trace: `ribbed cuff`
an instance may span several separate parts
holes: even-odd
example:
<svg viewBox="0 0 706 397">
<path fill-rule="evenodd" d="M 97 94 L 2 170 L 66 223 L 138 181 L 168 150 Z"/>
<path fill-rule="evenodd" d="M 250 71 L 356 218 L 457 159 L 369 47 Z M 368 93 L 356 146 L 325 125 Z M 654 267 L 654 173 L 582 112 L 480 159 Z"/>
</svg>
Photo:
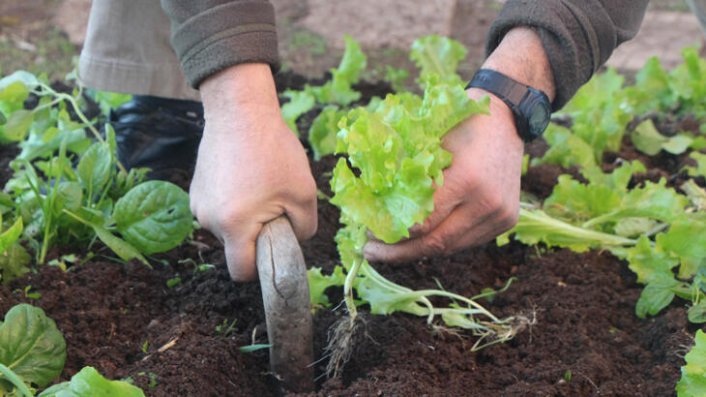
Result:
<svg viewBox="0 0 706 397">
<path fill-rule="evenodd" d="M 207 77 L 219 71 L 238 64 L 247 63 L 266 63 L 276 68 L 279 61 L 274 11 L 270 3 L 259 1 L 243 1 L 220 5 L 207 10 L 192 17 L 177 27 L 172 36 L 172 43 L 181 63 L 188 82 L 195 88 Z"/>
<path fill-rule="evenodd" d="M 549 60 L 554 77 L 556 93 L 552 106 L 553 110 L 557 110 L 564 106 L 580 87 L 590 79 L 610 54 L 616 45 L 616 41 L 613 29 L 593 29 L 591 22 L 584 11 L 566 1 L 550 0 L 539 1 L 523 0 L 510 0 L 505 6 L 491 27 L 486 45 L 486 51 L 489 55 L 498 45 L 506 33 L 513 28 L 523 26 L 534 28 L 538 33 Z"/>
</svg>

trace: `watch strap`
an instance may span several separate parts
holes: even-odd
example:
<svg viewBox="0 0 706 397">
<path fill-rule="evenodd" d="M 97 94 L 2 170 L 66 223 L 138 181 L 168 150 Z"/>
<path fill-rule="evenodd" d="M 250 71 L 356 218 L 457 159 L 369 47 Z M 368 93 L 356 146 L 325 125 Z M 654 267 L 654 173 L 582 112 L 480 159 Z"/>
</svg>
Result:
<svg viewBox="0 0 706 397">
<path fill-rule="evenodd" d="M 518 82 L 511 78 L 499 72 L 488 69 L 481 69 L 476 72 L 473 78 L 466 87 L 466 89 L 474 87 L 483 89 L 492 93 L 497 96 L 505 102 L 513 109 L 519 105 L 529 88 L 528 86 Z"/>
<path fill-rule="evenodd" d="M 465 88 L 479 88 L 489 92 L 496 96 L 508 105 L 512 111 L 517 131 L 520 136 L 525 142 L 529 142 L 538 137 L 544 131 L 532 131 L 526 110 L 526 103 L 528 98 L 533 98 L 539 96 L 548 102 L 548 99 L 544 93 L 519 82 L 499 72 L 488 69 L 479 69 Z"/>
</svg>

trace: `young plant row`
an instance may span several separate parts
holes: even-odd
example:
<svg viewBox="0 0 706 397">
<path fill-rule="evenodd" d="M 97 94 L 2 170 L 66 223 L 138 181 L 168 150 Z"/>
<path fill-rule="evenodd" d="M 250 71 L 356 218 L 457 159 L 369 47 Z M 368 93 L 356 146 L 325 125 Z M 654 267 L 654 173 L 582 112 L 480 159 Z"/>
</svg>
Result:
<svg viewBox="0 0 706 397">
<path fill-rule="evenodd" d="M 635 84 L 626 87 L 622 76 L 611 70 L 597 76 L 580 90 L 559 116 L 567 127 L 552 123 L 545 136 L 550 147 L 543 157 L 532 159 L 530 164 L 555 164 L 565 167 L 577 167 L 580 176 L 561 175 L 551 194 L 542 203 L 531 199 L 524 203 L 517 226 L 497 240 L 503 245 L 510 236 L 526 244 L 568 248 L 577 252 L 593 249 L 606 250 L 626 261 L 640 283 L 645 285 L 635 308 L 637 316 L 657 315 L 677 297 L 690 301 L 687 318 L 694 323 L 706 323 L 706 191 L 704 185 L 706 174 L 706 135 L 702 124 L 700 131 L 658 131 L 653 121 L 665 115 L 679 119 L 690 118 L 703 121 L 705 116 L 706 61 L 699 58 L 695 50 L 684 50 L 684 64 L 667 73 L 656 59 L 651 59 L 637 75 Z M 670 156 L 683 164 L 669 179 L 640 181 L 648 169 L 638 160 L 619 159 L 611 173 L 603 170 L 604 152 L 620 153 L 622 144 L 627 142 L 645 156 Z M 682 380 L 677 388 L 679 396 L 706 395 L 706 373 L 702 366 L 696 382 L 693 353 L 686 357 L 691 361 L 683 371 L 692 381 Z"/>
<path fill-rule="evenodd" d="M 118 161 L 115 135 L 109 124 L 99 126 L 100 112 L 96 118 L 86 117 L 87 97 L 80 87 L 69 93 L 57 91 L 43 78 L 20 71 L 0 80 L 0 144 L 16 144 L 20 151 L 10 165 L 12 174 L 0 195 L 0 278 L 6 283 L 28 271 L 30 263 L 44 264 L 52 247 L 75 247 L 92 249 L 98 239 L 123 261 L 135 259 L 147 264 L 146 256 L 172 249 L 181 243 L 192 231 L 192 217 L 189 209 L 187 193 L 175 185 L 161 181 L 145 181 L 146 169 L 126 170 Z M 122 98 L 98 92 L 94 97 L 103 112 L 108 112 Z"/>
<path fill-rule="evenodd" d="M 635 85 L 624 87 L 624 78 L 612 70 L 594 77 L 557 116 L 564 122 L 551 125 L 545 135 L 549 148 L 542 158 L 532 159 L 531 164 L 551 164 L 579 168 L 580 178 L 561 174 L 551 195 L 541 203 L 536 199 L 523 203 L 518 226 L 498 239 L 499 244 L 507 243 L 510 235 L 526 244 L 568 248 L 580 252 L 590 249 L 605 249 L 626 261 L 645 286 L 636 307 L 637 316 L 656 315 L 676 297 L 690 300 L 689 321 L 701 323 L 706 321 L 706 191 L 702 188 L 706 174 L 706 137 L 700 132 L 679 131 L 665 134 L 657 130 L 652 120 L 664 114 L 701 120 L 706 116 L 706 64 L 693 49 L 684 50 L 684 64 L 668 73 L 652 58 L 637 75 Z M 389 244 L 401 240 L 413 224 L 420 223 L 433 209 L 433 186 L 442 184 L 442 171 L 451 161 L 439 145 L 444 134 L 460 121 L 474 113 L 485 111 L 483 104 L 467 101 L 455 68 L 466 52 L 458 43 L 439 37 L 427 37 L 414 42 L 410 55 L 419 68 L 422 97 L 406 92 L 373 99 L 365 106 L 345 108 L 360 97 L 351 87 L 365 67 L 365 57 L 352 39 L 346 37 L 346 52 L 339 68 L 332 70 L 333 79 L 323 86 L 285 93 L 291 101 L 283 107 L 293 127 L 297 117 L 318 105 L 324 109 L 313 122 L 308 135 L 316 159 L 331 153 L 344 154 L 333 171 L 331 202 L 340 208 L 343 227 L 336 237 L 342 264 L 326 277 L 316 267 L 309 272 L 313 304 L 328 305 L 325 288 L 342 285 L 351 320 L 343 326 L 346 336 L 355 328 L 356 305 L 367 303 L 374 314 L 387 314 L 400 311 L 428 317 L 430 324 L 438 314 L 447 325 L 472 329 L 483 337 L 492 335 L 501 341 L 512 336 L 512 319 L 498 320 L 471 300 L 442 291 L 413 291 L 384 279 L 361 255 L 370 232 Z M 602 165 L 605 152 L 619 152 L 628 132 L 631 145 L 649 157 L 664 152 L 691 160 L 682 171 L 690 176 L 679 186 L 668 185 L 666 180 L 637 183 L 635 176 L 648 171 L 639 160 L 623 161 L 611 172 L 605 172 Z M 692 390 L 694 383 L 681 380 L 679 396 L 706 395 L 706 390 Z M 446 296 L 454 302 L 447 308 L 433 307 L 427 298 L 433 296 Z M 334 348 L 332 362 L 343 361 Z"/>
</svg>

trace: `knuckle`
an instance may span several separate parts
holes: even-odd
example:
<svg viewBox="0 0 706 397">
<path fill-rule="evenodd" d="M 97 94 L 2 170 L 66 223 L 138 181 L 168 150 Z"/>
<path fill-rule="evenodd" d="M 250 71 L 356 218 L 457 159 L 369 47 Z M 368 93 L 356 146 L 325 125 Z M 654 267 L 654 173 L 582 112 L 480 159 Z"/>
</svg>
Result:
<svg viewBox="0 0 706 397">
<path fill-rule="evenodd" d="M 493 190 L 488 192 L 484 195 L 483 203 L 486 210 L 488 214 L 498 214 L 502 215 L 505 205 L 506 207 L 505 201 L 501 193 L 497 191 Z"/>
<path fill-rule="evenodd" d="M 502 207 L 499 212 L 499 220 L 498 225 L 502 233 L 514 227 L 517 223 L 519 219 L 519 204 L 514 203 L 512 204 L 507 204 Z"/>
<path fill-rule="evenodd" d="M 222 232 L 226 232 L 231 229 L 240 222 L 246 217 L 247 213 L 240 208 L 224 207 L 209 216 L 209 223 Z"/>
</svg>

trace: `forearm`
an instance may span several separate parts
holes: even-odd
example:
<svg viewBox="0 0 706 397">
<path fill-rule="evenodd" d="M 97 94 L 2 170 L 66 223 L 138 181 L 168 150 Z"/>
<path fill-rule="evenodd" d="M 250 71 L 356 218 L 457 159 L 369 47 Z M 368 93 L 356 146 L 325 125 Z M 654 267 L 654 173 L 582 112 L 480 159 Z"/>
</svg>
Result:
<svg viewBox="0 0 706 397">
<path fill-rule="evenodd" d="M 269 65 L 261 63 L 247 63 L 229 67 L 214 74 L 204 80 L 200 87 L 206 122 L 212 124 L 225 122 L 231 124 L 235 119 L 242 123 L 253 124 L 270 123 L 281 119 L 280 109 L 273 77 Z M 230 131 L 228 128 L 223 131 Z"/>
<path fill-rule="evenodd" d="M 491 27 L 487 44 L 487 53 L 492 53 L 499 45 L 507 33 L 520 26 L 532 27 L 537 33 L 547 56 L 556 83 L 556 93 L 553 104 L 555 110 L 564 105 L 581 85 L 588 81 L 592 75 L 608 58 L 619 44 L 633 37 L 637 32 L 644 15 L 648 0 L 509 0 Z"/>
</svg>

